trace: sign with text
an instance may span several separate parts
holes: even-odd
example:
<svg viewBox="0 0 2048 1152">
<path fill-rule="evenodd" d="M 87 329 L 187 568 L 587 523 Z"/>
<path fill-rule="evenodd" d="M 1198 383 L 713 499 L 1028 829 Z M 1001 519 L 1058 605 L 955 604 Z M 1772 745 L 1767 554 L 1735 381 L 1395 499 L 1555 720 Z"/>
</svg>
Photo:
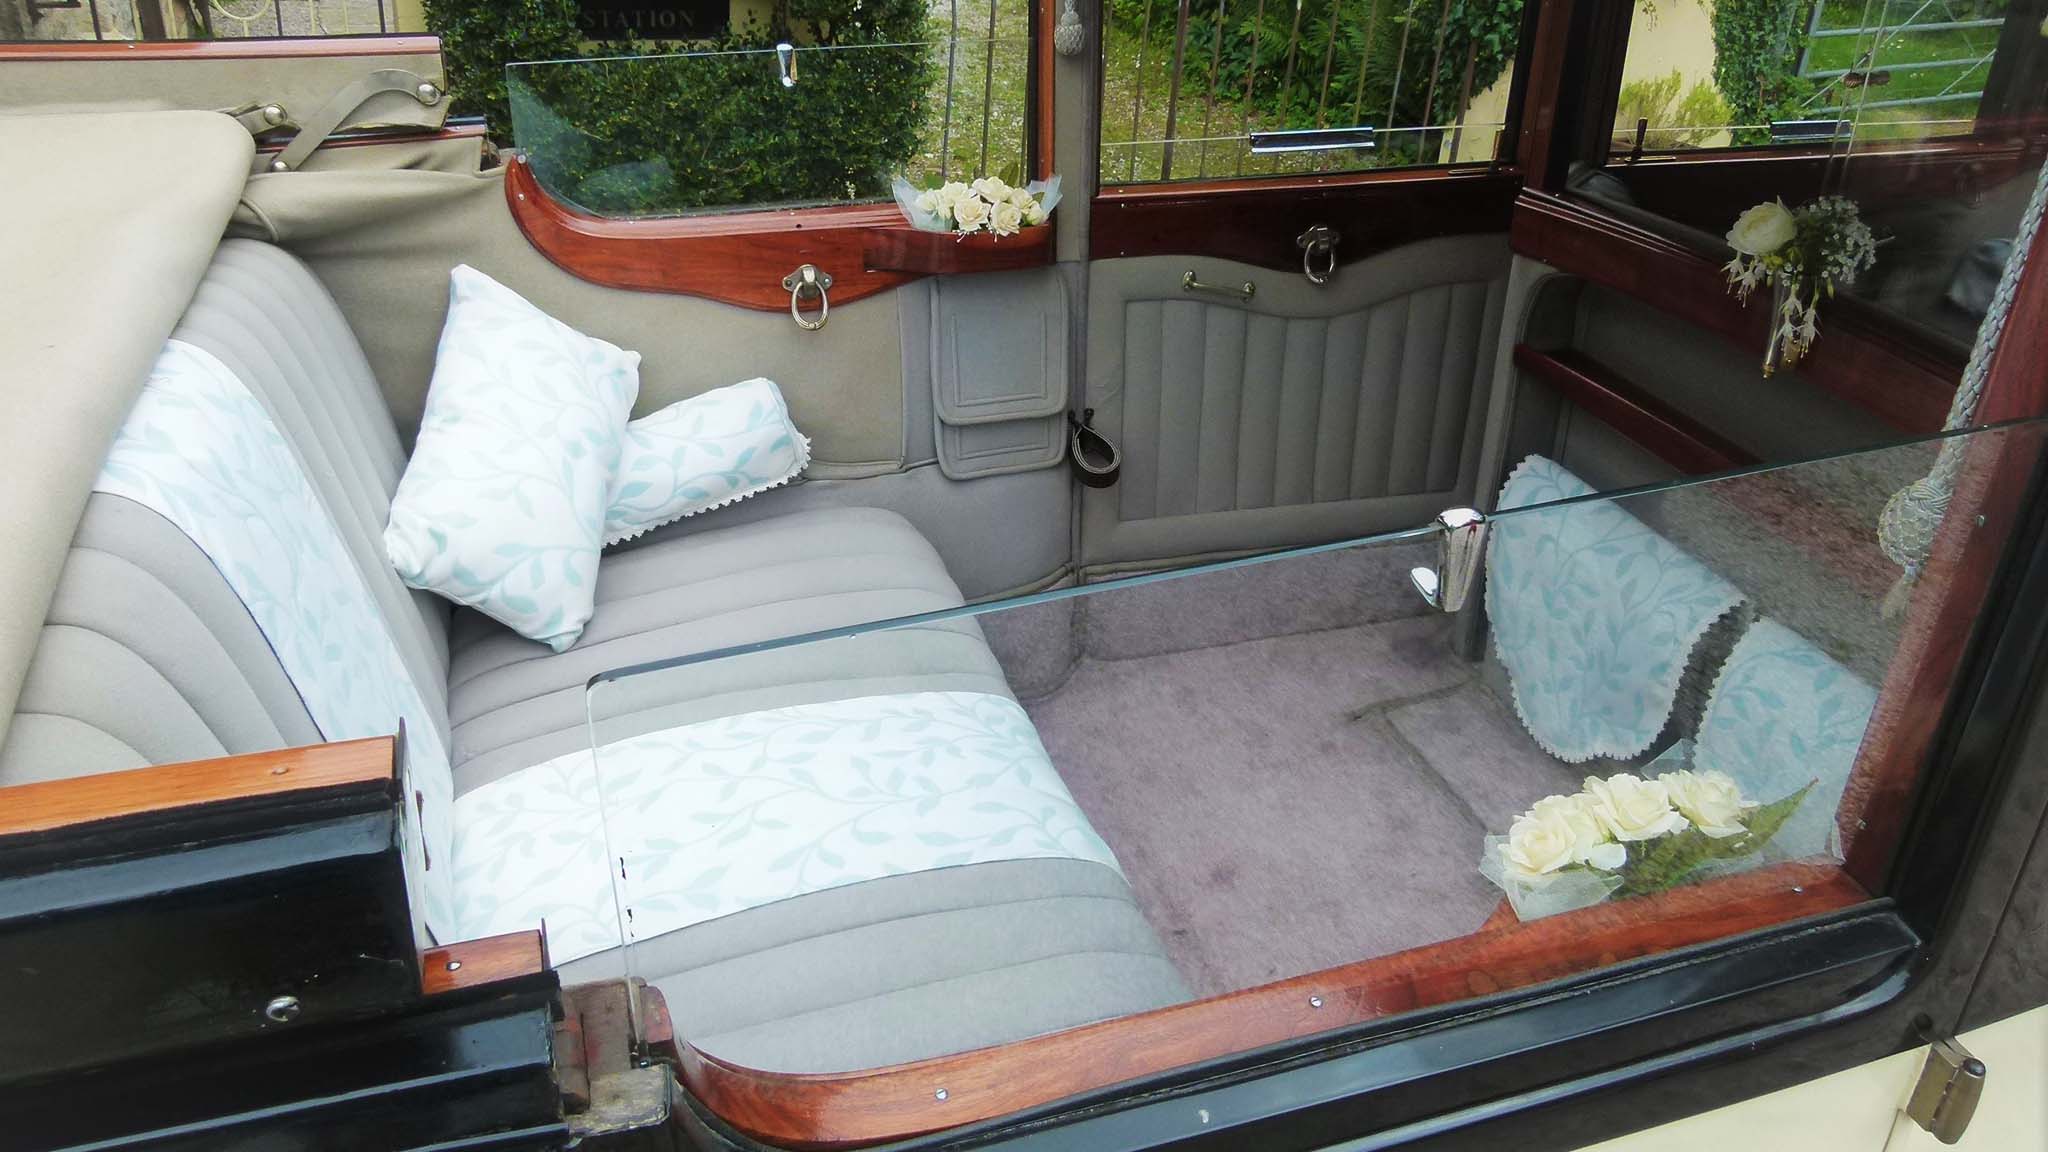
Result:
<svg viewBox="0 0 2048 1152">
<path fill-rule="evenodd" d="M 729 21 L 729 0 L 578 0 L 579 29 L 587 39 L 602 41 L 645 40 L 691 40 L 712 37 L 725 32 Z"/>
</svg>

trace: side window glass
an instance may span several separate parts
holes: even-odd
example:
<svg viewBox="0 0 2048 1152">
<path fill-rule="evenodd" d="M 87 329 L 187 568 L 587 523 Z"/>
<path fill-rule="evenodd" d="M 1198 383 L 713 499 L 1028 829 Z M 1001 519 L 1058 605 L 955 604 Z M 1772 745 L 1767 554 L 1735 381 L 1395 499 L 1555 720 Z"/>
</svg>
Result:
<svg viewBox="0 0 2048 1152">
<path fill-rule="evenodd" d="M 1522 0 L 1368 0 L 1363 5 L 1327 0 L 1109 0 L 1104 16 L 1101 169 L 1103 185 L 1335 172 L 1491 161 L 1504 121 L 1522 20 Z"/>
</svg>

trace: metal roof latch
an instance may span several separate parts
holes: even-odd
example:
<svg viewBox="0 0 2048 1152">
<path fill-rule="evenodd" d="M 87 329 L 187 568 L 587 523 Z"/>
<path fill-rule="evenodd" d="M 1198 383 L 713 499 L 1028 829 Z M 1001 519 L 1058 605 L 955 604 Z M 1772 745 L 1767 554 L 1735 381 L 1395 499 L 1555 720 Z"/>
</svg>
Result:
<svg viewBox="0 0 2048 1152">
<path fill-rule="evenodd" d="M 1487 522 L 1483 514 L 1471 508 L 1451 508 L 1437 516 L 1439 553 L 1435 568 L 1419 566 L 1411 569 L 1411 581 L 1418 592 L 1431 607 L 1446 613 L 1457 612 L 1463 607 L 1474 585 L 1484 548 Z"/>
<path fill-rule="evenodd" d="M 1962 1138 L 1979 1103 L 1986 1074 L 1985 1064 L 1970 1054 L 1953 1037 L 1935 1039 L 1905 1109 L 1910 1118 L 1944 1144 L 1955 1144 Z"/>
</svg>

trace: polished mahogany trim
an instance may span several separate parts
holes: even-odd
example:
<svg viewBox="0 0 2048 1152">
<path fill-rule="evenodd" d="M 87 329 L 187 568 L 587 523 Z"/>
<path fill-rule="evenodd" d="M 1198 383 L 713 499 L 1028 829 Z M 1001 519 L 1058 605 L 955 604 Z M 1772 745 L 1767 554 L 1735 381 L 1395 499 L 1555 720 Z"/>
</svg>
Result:
<svg viewBox="0 0 2048 1152">
<path fill-rule="evenodd" d="M 1754 456 L 1588 356 L 1574 350 L 1543 351 L 1522 343 L 1513 347 L 1514 364 L 1544 380 L 1567 399 L 1683 473 L 1691 475 L 1709 474 L 1756 463 Z"/>
<path fill-rule="evenodd" d="M 539 930 L 528 930 L 454 943 L 447 946 L 426 950 L 421 956 L 421 990 L 424 996 L 432 996 L 545 972 L 548 966 L 544 933 Z"/>
<path fill-rule="evenodd" d="M 1523 191 L 1514 208 L 1511 238 L 1516 252 L 1628 295 L 1728 340 L 1761 358 L 1772 319 L 1769 306 L 1746 306 L 1729 295 L 1720 265 L 1671 239 L 1623 221 L 1580 201 L 1546 193 Z M 1867 410 L 1902 432 L 1924 434 L 1940 429 L 1960 376 L 1960 364 L 1950 364 L 1881 329 L 1882 318 L 1871 310 L 1823 306 L 1823 343 L 1799 367 L 1800 376 Z"/>
<path fill-rule="evenodd" d="M 508 208 L 529 242 L 556 265 L 582 279 L 609 287 L 692 295 L 754 309 L 778 311 L 790 308 L 790 294 L 781 279 L 806 262 L 831 275 L 830 302 L 835 306 L 880 293 L 932 273 L 956 274 L 1039 265 L 1051 261 L 1050 228 L 1033 229 L 1030 236 L 973 238 L 957 245 L 949 234 L 914 234 L 895 205 L 850 205 L 778 211 L 750 211 L 652 219 L 603 219 L 570 209 L 543 191 L 523 158 L 514 158 L 504 178 Z M 870 253 L 884 261 L 900 261 L 911 268 L 872 265 Z"/>
<path fill-rule="evenodd" d="M 18 61 L 171 60 L 203 60 L 420 55 L 438 54 L 441 50 L 437 35 L 363 35 L 359 36 L 292 38 L 134 41 L 37 41 L 0 43 L 0 60 Z"/>
<path fill-rule="evenodd" d="M 1528 62 L 1520 99 L 1514 155 L 1531 188 L 1546 189 L 1553 187 L 1551 160 L 1565 78 L 1564 72 L 1574 0 L 1540 0 L 1532 43 L 1524 56 Z"/>
<path fill-rule="evenodd" d="M 1977 437 L 1969 444 L 1950 503 L 1908 609 L 1899 640 L 1844 798 L 1841 819 L 1848 871 L 1869 887 L 1884 883 L 1908 819 L 1911 800 L 1949 704 L 1957 674 L 2015 525 L 2041 452 L 2041 436 L 2033 429 Z M 2048 414 L 2048 251 L 2048 229 L 2036 233 L 2026 267 L 1987 374 L 1974 421 L 1994 422 Z"/>
<path fill-rule="evenodd" d="M 1361 179 L 1333 177 L 1206 181 L 1111 188 L 1095 199 L 1090 208 L 1091 259 L 1162 255 L 1220 258 L 1299 274 L 1304 258 L 1295 238 L 1311 225 L 1325 224 L 1339 231 L 1338 258 L 1344 264 L 1429 237 L 1506 231 L 1511 214 L 1517 180 L 1508 172 L 1439 169 L 1357 174 Z"/>
<path fill-rule="evenodd" d="M 860 1072 L 802 1075 L 766 1072 L 728 1063 L 679 1041 L 680 1076 L 691 1091 L 728 1124 L 766 1143 L 807 1148 L 854 1147 L 972 1123 L 1165 1071 L 1398 1013 L 1528 986 L 1853 905 L 1868 899 L 1865 891 L 1832 864 L 1797 862 L 1471 935 L 1226 995 L 1093 1024 L 989 1049 Z"/>
<path fill-rule="evenodd" d="M 873 270 L 909 272 L 921 275 L 947 275 L 1027 268 L 1045 265 L 1052 261 L 1052 226 L 1048 224 L 1024 229 L 1010 237 L 984 233 L 965 236 L 947 232 L 930 232 L 902 225 L 869 231 L 863 249 L 864 266 Z"/>
<path fill-rule="evenodd" d="M 395 781 L 395 739 L 376 737 L 206 760 L 158 765 L 67 779 L 22 784 L 0 789 L 0 835 L 22 834 L 229 801 L 353 785 L 389 786 Z"/>
</svg>

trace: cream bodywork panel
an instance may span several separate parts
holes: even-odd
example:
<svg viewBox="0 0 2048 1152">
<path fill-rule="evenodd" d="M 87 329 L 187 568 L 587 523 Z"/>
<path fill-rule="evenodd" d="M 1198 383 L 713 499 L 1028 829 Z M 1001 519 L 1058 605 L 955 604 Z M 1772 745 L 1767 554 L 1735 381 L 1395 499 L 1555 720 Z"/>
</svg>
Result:
<svg viewBox="0 0 2048 1152">
<path fill-rule="evenodd" d="M 1949 1148 L 1995 1152 L 2048 1147 L 2048 1005 L 1961 1035 L 1961 1044 L 1988 1065 L 1981 1105 L 1958 1145 L 1942 1145 L 1902 1112 L 1929 1050 L 1921 1047 L 1773 1093 L 1587 1147 L 1582 1152 L 1870 1152 L 1929 1152 Z"/>
</svg>

